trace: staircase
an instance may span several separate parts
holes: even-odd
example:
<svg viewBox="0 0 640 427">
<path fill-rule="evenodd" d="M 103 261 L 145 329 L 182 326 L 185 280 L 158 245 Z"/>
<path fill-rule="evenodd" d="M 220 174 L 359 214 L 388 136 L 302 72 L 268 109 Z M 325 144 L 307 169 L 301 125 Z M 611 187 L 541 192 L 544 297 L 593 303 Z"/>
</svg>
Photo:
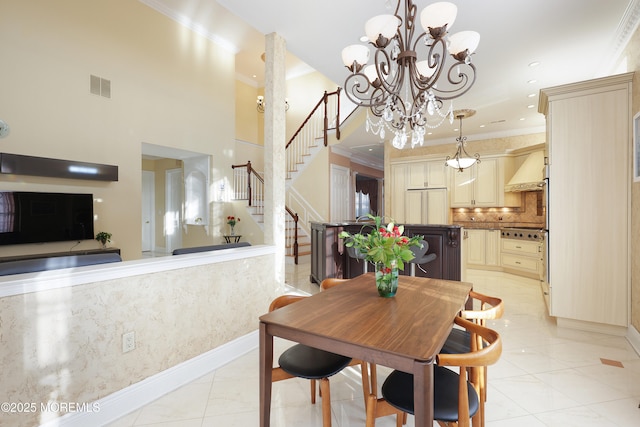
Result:
<svg viewBox="0 0 640 427">
<path fill-rule="evenodd" d="M 335 92 L 325 93 L 294 134 L 286 146 L 286 187 L 287 191 L 285 207 L 286 213 L 285 236 L 286 256 L 297 265 L 300 257 L 310 255 L 311 249 L 309 221 L 324 221 L 304 199 L 300 194 L 292 191 L 291 184 L 300 174 L 316 153 L 327 146 L 329 129 L 335 128 L 336 138 L 340 139 L 339 121 L 340 101 L 340 87 Z M 248 211 L 255 221 L 263 228 L 264 220 L 264 179 L 251 165 L 250 161 L 245 164 L 237 165 L 231 165 L 234 171 L 233 188 L 233 197 L 237 200 L 247 200 L 247 207 Z M 336 117 L 330 124 L 329 117 Z M 335 102 L 328 101 L 335 98 Z"/>
</svg>

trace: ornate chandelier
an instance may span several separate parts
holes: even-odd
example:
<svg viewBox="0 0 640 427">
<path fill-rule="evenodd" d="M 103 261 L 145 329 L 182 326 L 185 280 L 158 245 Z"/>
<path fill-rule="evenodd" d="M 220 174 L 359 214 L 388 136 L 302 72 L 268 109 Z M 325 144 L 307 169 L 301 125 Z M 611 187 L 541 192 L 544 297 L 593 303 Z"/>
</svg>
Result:
<svg viewBox="0 0 640 427">
<path fill-rule="evenodd" d="M 460 132 L 459 136 L 456 141 L 457 150 L 453 157 L 447 156 L 445 164 L 450 167 L 457 169 L 461 172 L 466 168 L 470 167 L 477 162 L 480 163 L 480 155 L 477 153 L 472 156 L 469 155 L 466 150 L 466 141 L 467 137 L 462 136 L 462 119 L 470 117 L 474 115 L 476 111 L 469 109 L 465 109 L 463 110 L 459 110 L 453 111 L 453 115 L 460 120 L 459 132 Z"/>
<path fill-rule="evenodd" d="M 351 45 L 342 50 L 343 63 L 352 72 L 346 79 L 344 87 L 348 98 L 359 106 L 371 108 L 367 115 L 366 129 L 385 138 L 385 128 L 395 134 L 392 143 L 395 148 L 403 149 L 411 134 L 411 148 L 423 144 L 426 128 L 437 128 L 447 119 L 452 123 L 454 118 L 452 105 L 445 111 L 443 107 L 445 101 L 454 99 L 466 93 L 475 82 L 476 70 L 470 59 L 478 46 L 480 35 L 473 31 L 464 31 L 448 36 L 448 30 L 456 20 L 457 8 L 454 4 L 446 2 L 434 3 L 424 8 L 420 14 L 420 23 L 424 31 L 414 39 L 415 23 L 418 9 L 412 0 L 404 0 L 404 18 L 398 14 L 402 0 L 398 0 L 394 15 L 377 15 L 366 22 L 365 31 L 370 44 L 374 46 L 374 63 L 365 67 L 370 55 L 368 45 Z M 447 50 L 455 61 L 446 69 Z M 418 60 L 418 48 L 427 52 L 424 59 Z"/>
</svg>

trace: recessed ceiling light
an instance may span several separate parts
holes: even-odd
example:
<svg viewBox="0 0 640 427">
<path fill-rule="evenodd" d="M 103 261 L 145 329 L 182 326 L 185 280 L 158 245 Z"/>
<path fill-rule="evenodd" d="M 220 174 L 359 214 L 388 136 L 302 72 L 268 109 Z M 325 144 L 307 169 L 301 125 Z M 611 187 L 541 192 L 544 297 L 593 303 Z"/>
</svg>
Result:
<svg viewBox="0 0 640 427">
<path fill-rule="evenodd" d="M 532 98 L 536 96 L 536 94 L 534 93 L 532 93 L 527 96 L 530 98 Z"/>
<path fill-rule="evenodd" d="M 487 125 L 483 124 L 482 124 L 478 127 L 483 128 Z"/>
<path fill-rule="evenodd" d="M 539 63 L 541 62 L 535 61 L 530 63 L 529 62 L 529 67 L 535 67 L 541 64 Z"/>
<path fill-rule="evenodd" d="M 530 109 L 535 107 L 535 105 L 531 104 L 526 107 Z"/>
<path fill-rule="evenodd" d="M 371 148 L 368 149 L 369 153 L 370 152 L 374 150 Z"/>
<path fill-rule="evenodd" d="M 534 79 L 530 80 L 527 82 L 530 84 L 536 83 L 538 81 Z"/>
<path fill-rule="evenodd" d="M 361 36 L 359 40 L 361 40 L 359 41 L 365 43 L 369 41 L 368 37 L 365 35 L 363 36 Z"/>
<path fill-rule="evenodd" d="M 523 121 L 525 120 L 525 118 L 521 118 L 518 120 Z"/>
</svg>

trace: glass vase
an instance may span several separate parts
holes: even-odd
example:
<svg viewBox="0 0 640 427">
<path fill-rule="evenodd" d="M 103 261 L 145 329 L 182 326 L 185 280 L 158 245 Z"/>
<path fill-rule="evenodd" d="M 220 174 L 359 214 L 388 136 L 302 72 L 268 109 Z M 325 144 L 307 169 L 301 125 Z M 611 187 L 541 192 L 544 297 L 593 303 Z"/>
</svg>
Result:
<svg viewBox="0 0 640 427">
<path fill-rule="evenodd" d="M 398 286 L 398 269 L 396 260 L 392 260 L 390 268 L 381 263 L 375 263 L 375 273 L 376 285 L 378 292 L 381 297 L 392 297 L 396 294 Z"/>
<path fill-rule="evenodd" d="M 231 236 L 235 236 L 235 227 L 234 225 L 230 225 L 230 234 Z"/>
</svg>

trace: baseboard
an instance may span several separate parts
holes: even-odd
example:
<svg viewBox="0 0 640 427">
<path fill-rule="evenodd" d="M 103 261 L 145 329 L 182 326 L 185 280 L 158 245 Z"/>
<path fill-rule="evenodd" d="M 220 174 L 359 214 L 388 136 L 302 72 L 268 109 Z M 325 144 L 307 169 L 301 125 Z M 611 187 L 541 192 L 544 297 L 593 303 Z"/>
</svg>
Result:
<svg viewBox="0 0 640 427">
<path fill-rule="evenodd" d="M 623 337 L 627 335 L 628 328 L 622 326 L 618 326 L 578 320 L 559 317 L 555 318 L 558 327 L 599 333 Z"/>
<path fill-rule="evenodd" d="M 248 334 L 182 363 L 109 395 L 87 406 L 99 408 L 97 412 L 70 413 L 40 425 L 40 427 L 80 427 L 104 425 L 110 423 L 127 414 L 136 410 L 182 386 L 187 384 L 249 352 L 258 347 L 258 330 Z"/>
<path fill-rule="evenodd" d="M 637 354 L 640 355 L 640 332 L 632 325 L 631 324 L 628 328 L 626 337 L 630 344 L 634 349 Z"/>
</svg>

